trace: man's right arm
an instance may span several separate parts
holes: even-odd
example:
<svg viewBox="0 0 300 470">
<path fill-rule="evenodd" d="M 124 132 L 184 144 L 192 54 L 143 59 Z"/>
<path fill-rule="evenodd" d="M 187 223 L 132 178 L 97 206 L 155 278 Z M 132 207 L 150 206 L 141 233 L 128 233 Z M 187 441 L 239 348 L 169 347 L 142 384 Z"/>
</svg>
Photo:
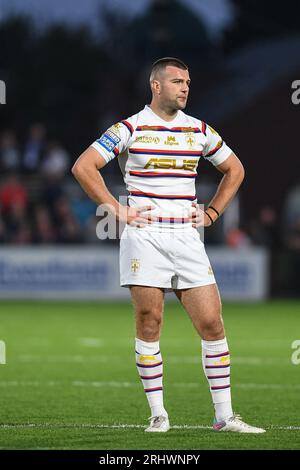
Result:
<svg viewBox="0 0 300 470">
<path fill-rule="evenodd" d="M 136 208 L 124 206 L 117 201 L 109 191 L 99 171 L 108 163 L 95 148 L 89 147 L 81 154 L 75 163 L 72 168 L 72 173 L 83 189 L 92 200 L 98 205 L 104 204 L 109 206 L 110 211 L 115 215 L 117 219 L 132 225 L 141 226 L 151 222 L 150 216 L 145 213 L 151 209 L 151 206 L 145 206 Z"/>
</svg>

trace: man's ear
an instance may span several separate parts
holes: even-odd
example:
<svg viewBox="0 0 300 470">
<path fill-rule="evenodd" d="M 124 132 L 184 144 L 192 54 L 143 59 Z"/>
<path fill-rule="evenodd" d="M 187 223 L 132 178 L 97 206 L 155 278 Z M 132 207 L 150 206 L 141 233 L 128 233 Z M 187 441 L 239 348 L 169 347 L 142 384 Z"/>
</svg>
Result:
<svg viewBox="0 0 300 470">
<path fill-rule="evenodd" d="M 152 83 L 152 90 L 154 94 L 160 94 L 161 90 L 161 85 L 159 81 L 157 80 L 153 80 Z"/>
</svg>

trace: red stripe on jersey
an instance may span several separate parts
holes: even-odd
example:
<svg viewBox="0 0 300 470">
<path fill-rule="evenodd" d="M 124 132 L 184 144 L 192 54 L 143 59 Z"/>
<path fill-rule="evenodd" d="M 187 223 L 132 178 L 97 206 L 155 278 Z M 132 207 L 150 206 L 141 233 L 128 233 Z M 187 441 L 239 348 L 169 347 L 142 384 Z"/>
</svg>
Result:
<svg viewBox="0 0 300 470">
<path fill-rule="evenodd" d="M 141 172 L 137 171 L 129 171 L 129 174 L 135 176 L 150 176 L 148 177 L 157 176 L 173 176 L 192 177 L 196 177 L 197 175 L 197 173 L 182 173 L 178 172 L 174 173 L 166 172 L 151 172 L 145 171 Z"/>
<path fill-rule="evenodd" d="M 167 217 L 158 217 L 158 221 L 170 221 L 171 223 L 174 222 L 178 221 L 182 222 L 187 221 L 191 221 L 194 219 L 190 218 L 183 218 L 185 217 L 181 218 Z"/>
<path fill-rule="evenodd" d="M 196 195 L 168 195 L 162 194 L 146 193 L 139 191 L 129 191 L 130 195 L 136 196 L 155 197 L 159 198 L 178 199 L 189 199 L 193 200 L 196 199 Z"/>
<path fill-rule="evenodd" d="M 133 148 L 129 148 L 129 152 L 133 153 L 148 154 L 163 154 L 173 156 L 171 155 L 187 156 L 191 155 L 192 156 L 198 156 L 202 155 L 202 152 L 198 151 L 189 151 L 181 150 L 183 151 L 175 150 L 161 150 L 151 149 Z"/>
<path fill-rule="evenodd" d="M 145 125 L 141 126 L 136 127 L 136 131 L 148 131 L 146 130 L 155 131 L 160 131 L 179 132 L 192 132 L 196 133 L 200 132 L 200 130 L 197 126 L 196 128 L 190 127 L 176 127 L 168 128 L 164 126 L 154 126 Z"/>
<path fill-rule="evenodd" d="M 205 155 L 207 157 L 212 155 L 218 151 L 221 147 L 223 144 L 223 140 L 220 140 L 215 148 L 209 152 Z"/>
<path fill-rule="evenodd" d="M 132 126 L 128 121 L 124 120 L 122 120 L 121 123 L 122 123 L 127 127 L 131 134 L 131 136 L 134 131 L 133 127 Z"/>
</svg>

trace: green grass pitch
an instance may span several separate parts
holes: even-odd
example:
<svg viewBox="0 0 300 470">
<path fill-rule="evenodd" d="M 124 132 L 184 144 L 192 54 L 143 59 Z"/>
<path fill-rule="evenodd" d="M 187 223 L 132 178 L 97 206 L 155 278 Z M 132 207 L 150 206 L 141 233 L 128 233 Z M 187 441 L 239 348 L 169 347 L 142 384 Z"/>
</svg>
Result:
<svg viewBox="0 0 300 470">
<path fill-rule="evenodd" d="M 165 403 L 173 428 L 166 434 L 145 434 L 144 430 L 149 414 L 147 402 L 136 371 L 134 353 L 134 321 L 131 304 L 127 303 L 65 302 L 0 302 L 0 339 L 6 342 L 7 363 L 0 366 L 0 394 L 1 398 L 0 445 L 2 449 L 141 449 L 145 450 L 176 449 L 198 450 L 207 449 L 300 449 L 300 420 L 299 407 L 300 385 L 300 365 L 291 364 L 292 342 L 300 338 L 300 301 L 276 301 L 259 304 L 224 304 L 223 315 L 232 358 L 232 395 L 234 408 L 248 423 L 268 428 L 262 436 L 212 432 L 211 427 L 213 413 L 208 386 L 202 370 L 199 340 L 185 312 L 177 301 L 166 303 L 161 348 L 164 361 L 164 385 Z"/>
</svg>

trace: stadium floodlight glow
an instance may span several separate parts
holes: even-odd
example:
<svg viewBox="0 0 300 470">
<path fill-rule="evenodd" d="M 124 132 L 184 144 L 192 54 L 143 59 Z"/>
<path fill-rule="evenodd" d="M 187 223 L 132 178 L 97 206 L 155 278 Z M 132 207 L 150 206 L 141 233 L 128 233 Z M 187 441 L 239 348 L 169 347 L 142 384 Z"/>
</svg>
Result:
<svg viewBox="0 0 300 470">
<path fill-rule="evenodd" d="M 4 81 L 0 80 L 0 104 L 6 104 L 6 85 Z"/>
</svg>

